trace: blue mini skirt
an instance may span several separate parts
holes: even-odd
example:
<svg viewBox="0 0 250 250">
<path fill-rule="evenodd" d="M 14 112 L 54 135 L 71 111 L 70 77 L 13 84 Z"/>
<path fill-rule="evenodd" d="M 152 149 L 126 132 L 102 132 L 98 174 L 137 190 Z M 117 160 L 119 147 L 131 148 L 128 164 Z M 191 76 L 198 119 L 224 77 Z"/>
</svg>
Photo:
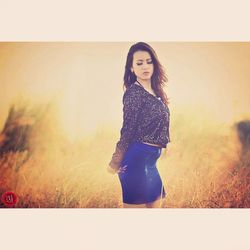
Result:
<svg viewBox="0 0 250 250">
<path fill-rule="evenodd" d="M 156 163 L 161 154 L 162 148 L 156 146 L 150 145 L 140 142 L 132 142 L 129 146 L 126 152 L 122 161 L 122 166 L 128 165 L 124 173 L 118 173 L 118 174 L 122 189 L 123 202 L 129 204 L 143 204 L 155 201 L 161 198 L 165 198 L 166 194 L 162 181 L 157 168 Z"/>
</svg>

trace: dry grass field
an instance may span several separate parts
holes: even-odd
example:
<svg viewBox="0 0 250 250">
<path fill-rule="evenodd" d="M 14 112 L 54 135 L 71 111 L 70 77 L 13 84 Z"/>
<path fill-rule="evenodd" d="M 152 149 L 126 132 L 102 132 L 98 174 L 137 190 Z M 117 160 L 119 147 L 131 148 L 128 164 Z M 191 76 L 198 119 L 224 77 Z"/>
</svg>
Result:
<svg viewBox="0 0 250 250">
<path fill-rule="evenodd" d="M 47 112 L 34 127 L 30 137 L 31 156 L 25 161 L 28 150 L 8 152 L 3 154 L 0 159 L 0 196 L 6 191 L 12 191 L 16 193 L 18 201 L 13 208 L 122 208 L 121 189 L 118 176 L 110 174 L 105 170 L 118 140 L 119 131 L 111 128 L 100 129 L 90 136 L 74 142 L 67 140 L 60 131 L 60 125 L 53 120 L 53 112 Z M 163 203 L 163 208 L 245 208 L 250 207 L 250 157 L 249 152 L 242 156 L 241 145 L 234 126 L 225 124 L 218 125 L 211 122 L 208 118 L 197 116 L 197 110 L 182 113 L 171 122 L 171 143 L 169 148 L 163 151 L 157 163 L 167 194 L 166 198 Z M 1 202 L 0 207 L 5 208 L 5 204 Z"/>
</svg>

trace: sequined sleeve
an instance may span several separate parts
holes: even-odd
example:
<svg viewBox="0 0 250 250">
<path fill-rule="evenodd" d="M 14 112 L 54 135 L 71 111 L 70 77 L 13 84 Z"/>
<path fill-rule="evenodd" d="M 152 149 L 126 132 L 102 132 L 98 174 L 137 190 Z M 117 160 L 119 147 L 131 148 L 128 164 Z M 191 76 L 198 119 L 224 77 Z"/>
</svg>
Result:
<svg viewBox="0 0 250 250">
<path fill-rule="evenodd" d="M 133 91 L 129 89 L 127 90 L 126 90 L 123 96 L 123 123 L 122 127 L 120 131 L 120 140 L 117 142 L 115 151 L 112 156 L 112 158 L 109 164 L 109 166 L 115 169 L 117 169 L 121 166 L 121 162 L 126 151 L 132 139 L 134 134 L 136 131 L 138 124 L 138 118 L 140 113 L 140 109 L 142 105 L 142 97 L 137 91 Z"/>
</svg>

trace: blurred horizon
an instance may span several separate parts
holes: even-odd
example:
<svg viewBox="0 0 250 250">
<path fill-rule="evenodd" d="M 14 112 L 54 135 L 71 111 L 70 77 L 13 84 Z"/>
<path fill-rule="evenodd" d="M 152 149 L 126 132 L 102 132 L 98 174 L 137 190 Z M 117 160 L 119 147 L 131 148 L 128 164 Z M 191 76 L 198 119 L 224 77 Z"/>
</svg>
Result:
<svg viewBox="0 0 250 250">
<path fill-rule="evenodd" d="M 132 43 L 126 42 L 1 42 L 0 46 L 0 84 L 1 88 L 0 127 L 2 127 L 7 116 L 10 105 L 19 95 L 33 103 L 45 104 L 52 101 L 56 106 L 55 114 L 65 133 L 72 141 L 93 133 L 98 129 L 114 128 L 118 136 L 122 123 L 122 114 L 123 76 L 127 52 Z M 203 126 L 205 121 L 210 121 L 211 125 L 231 126 L 234 122 L 250 118 L 249 112 L 250 102 L 250 86 L 249 82 L 250 76 L 249 68 L 250 62 L 250 43 L 242 42 L 148 42 L 156 51 L 160 61 L 166 70 L 169 80 L 166 92 L 170 99 L 170 109 L 172 121 L 183 115 L 188 115 L 188 112 L 193 113 L 200 122 L 197 127 Z M 201 111 L 203 115 L 199 118 Z"/>
</svg>

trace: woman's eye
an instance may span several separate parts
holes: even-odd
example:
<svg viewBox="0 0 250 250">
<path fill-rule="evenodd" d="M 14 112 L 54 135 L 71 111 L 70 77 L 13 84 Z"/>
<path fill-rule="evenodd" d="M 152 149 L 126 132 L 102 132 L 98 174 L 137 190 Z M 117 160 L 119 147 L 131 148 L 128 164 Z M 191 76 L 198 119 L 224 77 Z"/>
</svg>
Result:
<svg viewBox="0 0 250 250">
<path fill-rule="evenodd" d="M 151 64 L 154 62 L 150 61 L 146 63 Z M 137 63 L 138 66 L 142 65 L 142 63 Z"/>
</svg>

